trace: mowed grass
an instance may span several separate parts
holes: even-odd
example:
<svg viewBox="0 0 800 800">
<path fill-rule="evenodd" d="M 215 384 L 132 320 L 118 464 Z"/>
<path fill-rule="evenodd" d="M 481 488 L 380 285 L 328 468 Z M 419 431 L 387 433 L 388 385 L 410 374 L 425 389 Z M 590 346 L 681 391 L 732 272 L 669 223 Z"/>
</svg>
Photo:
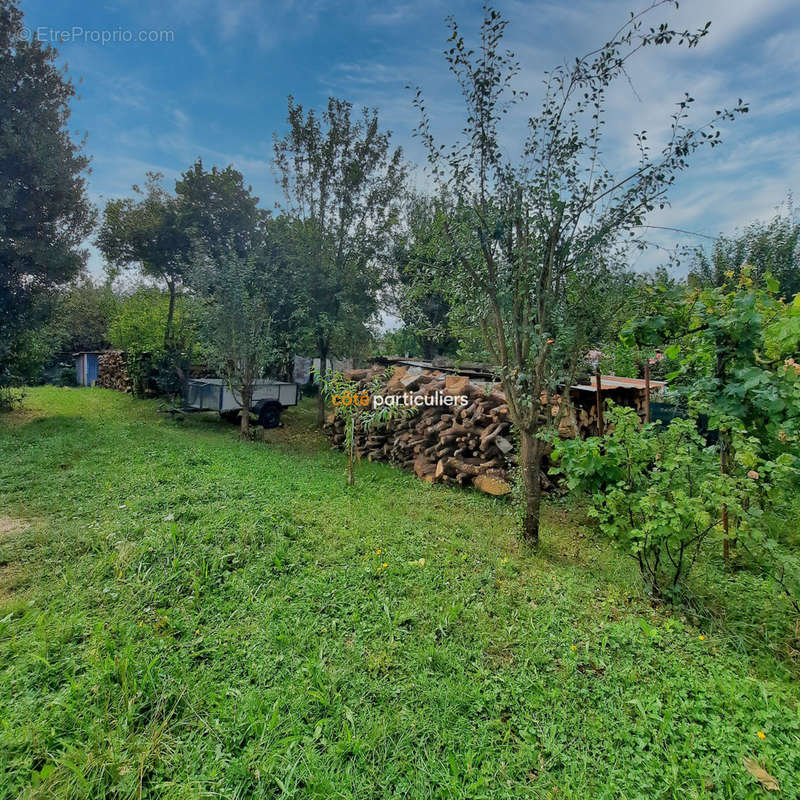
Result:
<svg viewBox="0 0 800 800">
<path fill-rule="evenodd" d="M 742 757 L 754 758 L 780 782 L 780 797 L 800 798 L 800 727 L 797 674 L 787 648 L 787 611 L 773 589 L 751 575 L 732 583 L 720 569 L 701 578 L 697 591 L 716 585 L 733 610 L 690 617 L 648 603 L 629 564 L 581 526 L 581 515 L 565 505 L 546 508 L 542 547 L 534 554 L 518 543 L 510 505 L 478 494 L 430 486 L 386 465 L 361 463 L 355 488 L 345 487 L 344 456 L 330 451 L 314 429 L 310 404 L 285 415 L 286 427 L 269 433 L 265 442 L 239 443 L 235 429 L 207 415 L 175 422 L 150 403 L 105 390 L 42 388 L 30 391 L 25 408 L 0 422 L 0 797 L 85 798 L 760 798 L 768 795 L 742 765 Z"/>
</svg>

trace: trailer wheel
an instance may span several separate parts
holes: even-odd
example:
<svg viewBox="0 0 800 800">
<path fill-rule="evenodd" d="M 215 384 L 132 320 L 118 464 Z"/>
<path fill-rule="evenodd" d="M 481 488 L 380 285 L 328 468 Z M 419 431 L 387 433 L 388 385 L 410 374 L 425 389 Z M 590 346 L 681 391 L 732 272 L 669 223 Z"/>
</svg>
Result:
<svg viewBox="0 0 800 800">
<path fill-rule="evenodd" d="M 277 403 L 267 403 L 259 410 L 258 419 L 258 424 L 267 429 L 277 428 L 280 423 L 280 415 L 283 407 Z"/>
</svg>

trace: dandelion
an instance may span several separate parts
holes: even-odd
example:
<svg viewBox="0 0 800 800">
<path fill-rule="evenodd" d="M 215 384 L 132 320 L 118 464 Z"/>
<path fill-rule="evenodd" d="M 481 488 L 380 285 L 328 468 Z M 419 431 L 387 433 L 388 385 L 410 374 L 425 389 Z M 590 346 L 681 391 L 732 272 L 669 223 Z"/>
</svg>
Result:
<svg viewBox="0 0 800 800">
<path fill-rule="evenodd" d="M 570 646 L 570 648 L 572 652 L 576 652 L 577 648 L 574 644 Z"/>
<path fill-rule="evenodd" d="M 382 567 L 384 569 L 388 567 L 388 563 L 383 562 Z"/>
<path fill-rule="evenodd" d="M 701 634 L 698 638 L 700 639 L 698 640 L 704 641 L 706 638 L 706 636 Z"/>
<path fill-rule="evenodd" d="M 321 629 L 324 634 L 327 630 L 327 629 L 328 628 L 324 627 Z"/>
<path fill-rule="evenodd" d="M 759 739 L 763 740 L 766 738 L 766 734 L 761 730 L 760 730 L 756 732 Z"/>
<path fill-rule="evenodd" d="M 376 550 L 376 554 L 379 555 L 383 552 L 382 551 L 380 548 Z"/>
</svg>

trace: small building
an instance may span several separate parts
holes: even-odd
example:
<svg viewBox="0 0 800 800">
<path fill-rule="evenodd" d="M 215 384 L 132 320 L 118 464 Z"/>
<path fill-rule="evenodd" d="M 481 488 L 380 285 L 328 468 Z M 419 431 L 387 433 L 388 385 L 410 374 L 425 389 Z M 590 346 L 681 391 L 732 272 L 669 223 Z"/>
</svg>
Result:
<svg viewBox="0 0 800 800">
<path fill-rule="evenodd" d="M 94 386 L 98 380 L 99 357 L 101 351 L 87 351 L 73 354 L 74 359 L 77 385 L 82 386 Z"/>
</svg>

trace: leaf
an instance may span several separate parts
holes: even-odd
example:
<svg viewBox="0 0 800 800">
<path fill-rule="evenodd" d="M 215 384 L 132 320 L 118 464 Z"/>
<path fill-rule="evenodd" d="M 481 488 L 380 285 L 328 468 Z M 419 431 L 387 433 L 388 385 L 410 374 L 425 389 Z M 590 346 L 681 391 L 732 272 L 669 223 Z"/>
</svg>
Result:
<svg viewBox="0 0 800 800">
<path fill-rule="evenodd" d="M 757 779 L 762 786 L 769 791 L 780 791 L 779 785 L 776 779 L 762 768 L 756 760 L 747 757 L 743 757 L 743 764 L 746 769 L 753 777 Z"/>
</svg>

